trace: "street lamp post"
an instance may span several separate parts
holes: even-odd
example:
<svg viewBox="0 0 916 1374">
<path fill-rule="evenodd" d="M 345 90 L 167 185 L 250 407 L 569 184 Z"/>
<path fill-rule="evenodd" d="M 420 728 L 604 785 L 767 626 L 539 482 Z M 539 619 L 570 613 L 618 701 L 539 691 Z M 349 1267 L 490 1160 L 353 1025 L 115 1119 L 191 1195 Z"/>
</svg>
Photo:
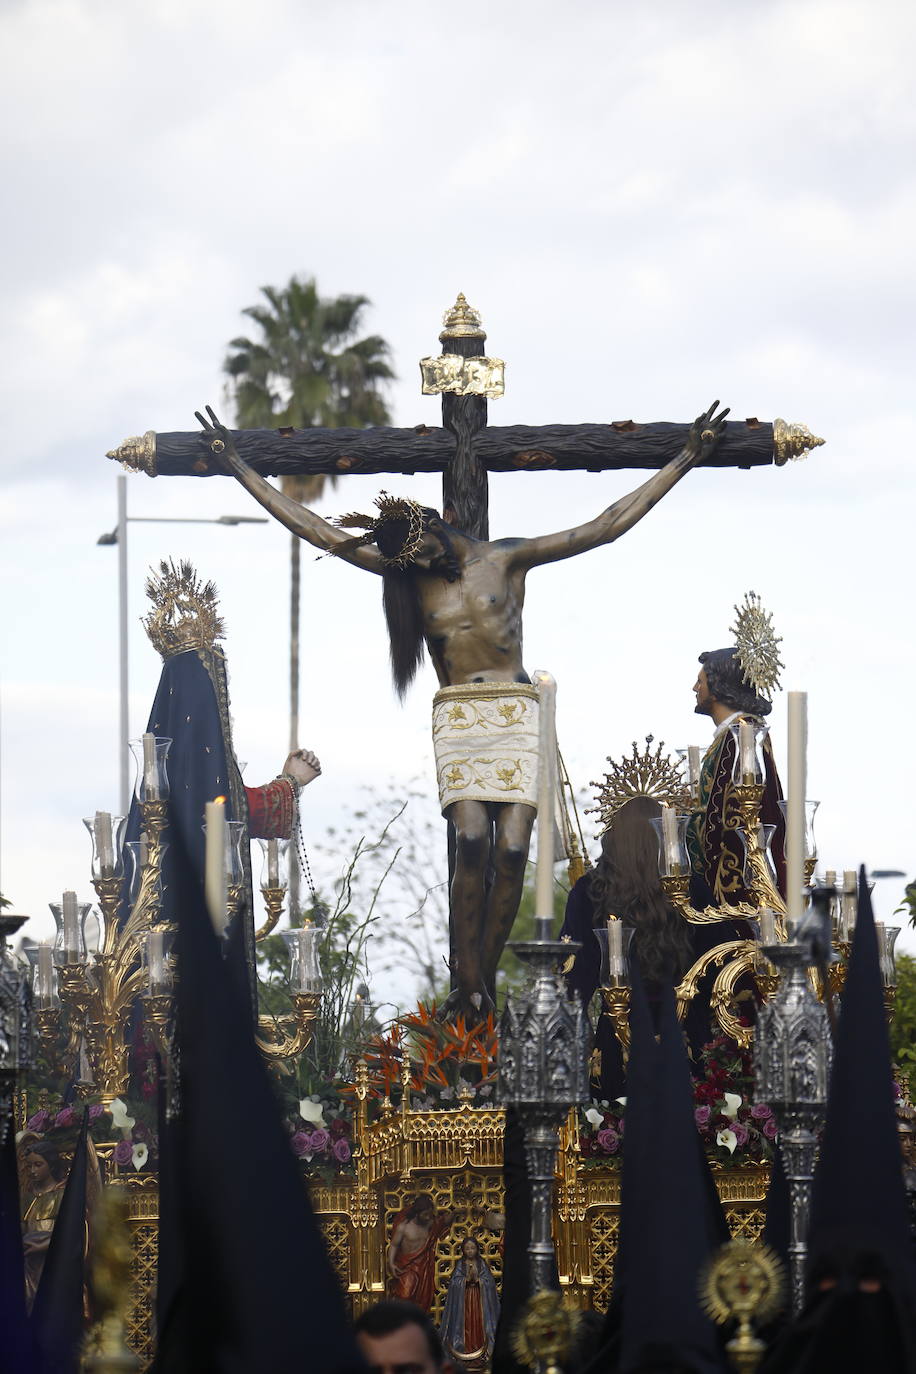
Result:
<svg viewBox="0 0 916 1374">
<path fill-rule="evenodd" d="M 215 518 L 195 517 L 149 517 L 127 516 L 126 474 L 118 474 L 117 479 L 117 526 L 112 530 L 99 536 L 97 543 L 106 546 L 117 545 L 118 551 L 119 690 L 119 784 L 120 814 L 127 815 L 130 798 L 128 738 L 129 734 L 128 681 L 128 592 L 127 569 L 127 521 L 150 523 L 210 523 L 228 526 L 268 522 L 267 517 L 224 515 Z"/>
</svg>

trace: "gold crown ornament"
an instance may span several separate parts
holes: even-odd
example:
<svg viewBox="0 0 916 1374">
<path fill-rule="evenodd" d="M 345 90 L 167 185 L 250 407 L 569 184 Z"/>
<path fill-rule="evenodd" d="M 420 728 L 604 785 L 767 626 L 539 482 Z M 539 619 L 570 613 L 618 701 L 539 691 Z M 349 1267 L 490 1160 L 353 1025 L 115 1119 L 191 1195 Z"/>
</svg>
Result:
<svg viewBox="0 0 916 1374">
<path fill-rule="evenodd" d="M 601 781 L 594 780 L 589 784 L 596 788 L 595 798 L 597 806 L 587 809 L 587 814 L 599 814 L 602 834 L 609 827 L 616 813 L 629 801 L 636 797 L 645 797 L 670 805 L 680 812 L 689 811 L 693 805 L 690 789 L 683 772 L 683 762 L 662 753 L 665 741 L 660 741 L 656 750 L 650 751 L 655 737 L 651 734 L 646 737 L 646 749 L 639 753 L 635 740 L 632 745 L 632 756 L 624 756 L 618 764 L 608 755 L 609 770 Z"/>
<path fill-rule="evenodd" d="M 745 594 L 743 603 L 735 606 L 736 622 L 729 628 L 734 637 L 738 660 L 745 678 L 759 696 L 768 697 L 773 690 L 779 687 L 779 675 L 784 666 L 777 651 L 783 639 L 775 633 L 772 623 L 772 614 L 763 610 L 760 598 L 753 590 Z"/>
<path fill-rule="evenodd" d="M 482 326 L 480 311 L 469 305 L 463 293 L 459 293 L 453 306 L 443 315 L 443 328 L 439 336 L 440 341 L 444 342 L 451 338 L 468 337 L 486 339 L 486 334 Z"/>
<path fill-rule="evenodd" d="M 146 593 L 153 604 L 153 610 L 141 621 L 151 642 L 164 661 L 189 650 L 210 651 L 224 634 L 224 623 L 218 611 L 217 591 L 214 582 L 202 583 L 191 563 L 183 559 L 178 565 L 171 559 L 160 561 L 158 574 L 152 572 L 146 583 Z"/>
<path fill-rule="evenodd" d="M 397 520 L 407 520 L 408 530 L 401 548 L 396 555 L 389 557 L 382 555 L 383 561 L 387 567 L 405 568 L 414 561 L 422 543 L 424 531 L 424 508 L 410 498 L 394 497 L 383 490 L 374 502 L 379 514 L 375 516 L 352 512 L 335 519 L 332 523 L 340 529 L 353 528 L 363 529 L 365 533 L 335 546 L 330 552 L 339 556 L 343 555 L 374 540 L 379 529 L 388 523 Z"/>
</svg>

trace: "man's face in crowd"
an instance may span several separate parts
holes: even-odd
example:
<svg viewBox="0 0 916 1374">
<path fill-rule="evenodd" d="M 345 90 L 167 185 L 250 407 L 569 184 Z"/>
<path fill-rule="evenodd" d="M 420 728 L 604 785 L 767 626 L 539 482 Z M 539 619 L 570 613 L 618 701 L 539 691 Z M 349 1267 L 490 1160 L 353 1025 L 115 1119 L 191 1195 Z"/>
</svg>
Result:
<svg viewBox="0 0 916 1374">
<path fill-rule="evenodd" d="M 424 1331 L 413 1322 L 408 1322 L 397 1330 L 381 1336 L 372 1336 L 365 1332 L 357 1332 L 358 1344 L 372 1374 L 451 1374 L 453 1366 L 449 1363 L 439 1365 L 433 1360 Z"/>
</svg>

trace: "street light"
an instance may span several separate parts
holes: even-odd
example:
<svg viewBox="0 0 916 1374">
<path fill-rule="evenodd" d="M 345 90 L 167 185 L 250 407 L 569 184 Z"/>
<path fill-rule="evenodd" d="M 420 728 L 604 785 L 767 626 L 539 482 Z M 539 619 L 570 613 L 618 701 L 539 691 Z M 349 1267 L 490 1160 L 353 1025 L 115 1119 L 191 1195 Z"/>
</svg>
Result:
<svg viewBox="0 0 916 1374">
<path fill-rule="evenodd" d="M 117 479 L 118 522 L 114 529 L 99 536 L 96 544 L 104 546 L 118 545 L 119 603 L 119 631 L 120 685 L 119 736 L 120 814 L 127 815 L 129 804 L 128 736 L 129 732 L 128 705 L 127 528 L 128 521 L 152 523 L 211 523 L 229 526 L 269 522 L 266 517 L 224 515 L 215 518 L 193 517 L 139 517 L 127 515 L 126 474 L 118 474 Z"/>
</svg>

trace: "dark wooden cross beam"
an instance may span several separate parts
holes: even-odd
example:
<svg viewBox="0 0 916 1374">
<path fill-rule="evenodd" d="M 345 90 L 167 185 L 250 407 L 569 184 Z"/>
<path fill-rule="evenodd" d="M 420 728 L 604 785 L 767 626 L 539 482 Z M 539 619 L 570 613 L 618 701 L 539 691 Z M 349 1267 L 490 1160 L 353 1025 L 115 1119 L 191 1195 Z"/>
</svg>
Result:
<svg viewBox="0 0 916 1374">
<path fill-rule="evenodd" d="M 484 333 L 477 315 L 459 295 L 441 333 L 442 357 L 423 360 L 424 391 L 442 392 L 443 427 L 347 429 L 272 429 L 235 431 L 234 438 L 241 457 L 264 477 L 298 474 L 404 474 L 442 472 L 444 518 L 476 538 L 488 539 L 487 472 L 659 469 L 684 448 L 690 425 L 664 422 L 635 423 L 631 420 L 597 424 L 498 427 L 487 425 L 487 395 L 501 395 L 500 360 L 484 359 Z M 802 425 L 748 419 L 729 423 L 707 466 L 746 468 L 776 463 L 777 467 L 825 442 Z M 220 475 L 199 432 L 148 432 L 111 450 L 107 456 L 148 475 Z M 466 368 L 465 360 L 483 360 Z"/>
</svg>

